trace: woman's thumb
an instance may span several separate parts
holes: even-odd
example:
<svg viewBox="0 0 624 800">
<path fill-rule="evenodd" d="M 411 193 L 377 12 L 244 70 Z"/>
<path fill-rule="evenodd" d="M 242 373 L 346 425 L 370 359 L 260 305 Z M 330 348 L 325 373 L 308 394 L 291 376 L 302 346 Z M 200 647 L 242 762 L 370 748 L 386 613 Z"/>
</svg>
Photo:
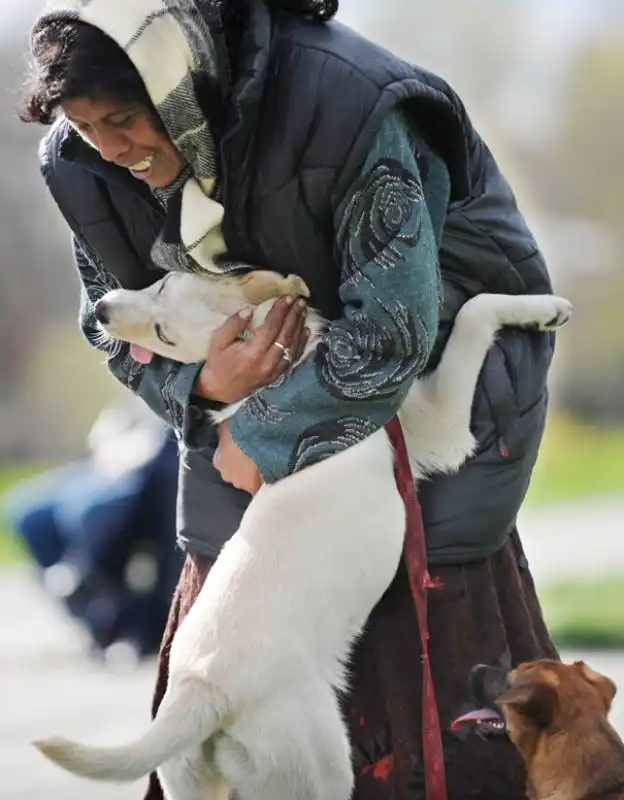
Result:
<svg viewBox="0 0 624 800">
<path fill-rule="evenodd" d="M 213 333 L 213 345 L 219 349 L 223 349 L 236 341 L 248 328 L 253 315 L 253 310 L 249 308 L 245 308 L 227 318 L 223 324 Z"/>
</svg>

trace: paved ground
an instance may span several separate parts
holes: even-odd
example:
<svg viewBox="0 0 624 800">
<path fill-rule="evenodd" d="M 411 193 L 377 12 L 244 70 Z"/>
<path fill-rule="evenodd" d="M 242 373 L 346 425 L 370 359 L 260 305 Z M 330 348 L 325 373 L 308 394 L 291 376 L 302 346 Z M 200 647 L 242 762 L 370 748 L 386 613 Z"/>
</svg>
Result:
<svg viewBox="0 0 624 800">
<path fill-rule="evenodd" d="M 129 674 L 107 672 L 88 663 L 83 656 L 79 636 L 37 590 L 24 571 L 10 570 L 0 574 L 0 680 L 2 707 L 0 714 L 0 797 L 14 800 L 140 800 L 142 786 L 110 786 L 84 783 L 67 775 L 49 764 L 27 744 L 31 739 L 53 733 L 60 733 L 86 741 L 117 743 L 140 732 L 147 719 L 154 666 L 150 663 Z M 597 504 L 523 513 L 521 529 L 530 561 L 539 586 L 562 574 L 597 574 L 609 568 L 624 568 L 624 502 L 605 501 Z M 624 735 L 624 654 L 592 654 L 586 656 L 593 667 L 612 676 L 623 690 L 617 699 L 613 715 L 614 722 Z M 565 658 L 583 657 L 584 653 L 564 653 Z"/>
<path fill-rule="evenodd" d="M 3 708 L 0 713 L 0 797 L 12 800 L 133 800 L 142 797 L 139 785 L 119 787 L 85 783 L 67 775 L 47 762 L 28 744 L 32 739 L 51 734 L 61 734 L 87 741 L 117 743 L 139 732 L 148 718 L 149 701 L 153 667 L 150 663 L 129 674 L 114 674 L 92 665 L 84 658 L 80 637 L 53 608 L 23 572 L 11 570 L 0 575 L 0 685 Z"/>
<path fill-rule="evenodd" d="M 624 497 L 610 497 L 577 504 L 553 505 L 543 509 L 526 509 L 521 513 L 518 526 L 535 579 L 539 586 L 563 577 L 584 575 L 588 578 L 619 570 L 620 574 L 624 574 Z"/>
</svg>

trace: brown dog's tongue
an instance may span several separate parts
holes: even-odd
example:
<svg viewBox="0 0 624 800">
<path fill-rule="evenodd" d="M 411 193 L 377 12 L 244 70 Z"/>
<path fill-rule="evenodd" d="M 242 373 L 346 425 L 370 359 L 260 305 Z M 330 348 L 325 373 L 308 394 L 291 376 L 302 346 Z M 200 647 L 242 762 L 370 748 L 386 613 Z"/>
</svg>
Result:
<svg viewBox="0 0 624 800">
<path fill-rule="evenodd" d="M 133 359 L 138 362 L 143 364 L 147 364 L 151 361 L 153 356 L 153 352 L 147 349 L 135 344 L 130 344 L 130 348 L 129 352 Z"/>
<path fill-rule="evenodd" d="M 499 714 L 492 709 L 486 708 L 474 710 L 460 716 L 451 723 L 451 730 L 457 730 L 465 724 L 483 722 L 490 720 L 500 720 L 501 718 Z"/>
</svg>

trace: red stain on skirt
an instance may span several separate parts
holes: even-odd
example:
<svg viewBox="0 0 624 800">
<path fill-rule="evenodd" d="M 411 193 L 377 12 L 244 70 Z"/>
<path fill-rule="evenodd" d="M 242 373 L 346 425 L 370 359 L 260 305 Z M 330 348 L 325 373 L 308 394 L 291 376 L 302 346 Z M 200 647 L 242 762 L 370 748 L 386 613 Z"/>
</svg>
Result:
<svg viewBox="0 0 624 800">
<path fill-rule="evenodd" d="M 386 756 L 373 764 L 364 766 L 361 770 L 361 774 L 372 774 L 375 779 L 385 781 L 389 780 L 392 773 L 393 761 L 393 755 L 391 754 Z"/>
</svg>

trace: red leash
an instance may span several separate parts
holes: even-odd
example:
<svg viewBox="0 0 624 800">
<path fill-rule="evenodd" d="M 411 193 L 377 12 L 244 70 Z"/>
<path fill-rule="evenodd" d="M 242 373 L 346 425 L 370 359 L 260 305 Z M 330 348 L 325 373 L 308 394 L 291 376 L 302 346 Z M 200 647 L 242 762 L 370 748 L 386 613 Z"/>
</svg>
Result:
<svg viewBox="0 0 624 800">
<path fill-rule="evenodd" d="M 441 733 L 434 688 L 429 659 L 429 634 L 427 614 L 427 590 L 435 586 L 428 572 L 425 535 L 420 505 L 418 500 L 403 434 L 399 419 L 395 417 L 385 426 L 395 452 L 395 473 L 397 486 L 406 508 L 406 530 L 404 546 L 404 555 L 419 626 L 422 651 L 423 688 L 422 703 L 422 744 L 427 800 L 447 800 L 446 784 Z"/>
</svg>

